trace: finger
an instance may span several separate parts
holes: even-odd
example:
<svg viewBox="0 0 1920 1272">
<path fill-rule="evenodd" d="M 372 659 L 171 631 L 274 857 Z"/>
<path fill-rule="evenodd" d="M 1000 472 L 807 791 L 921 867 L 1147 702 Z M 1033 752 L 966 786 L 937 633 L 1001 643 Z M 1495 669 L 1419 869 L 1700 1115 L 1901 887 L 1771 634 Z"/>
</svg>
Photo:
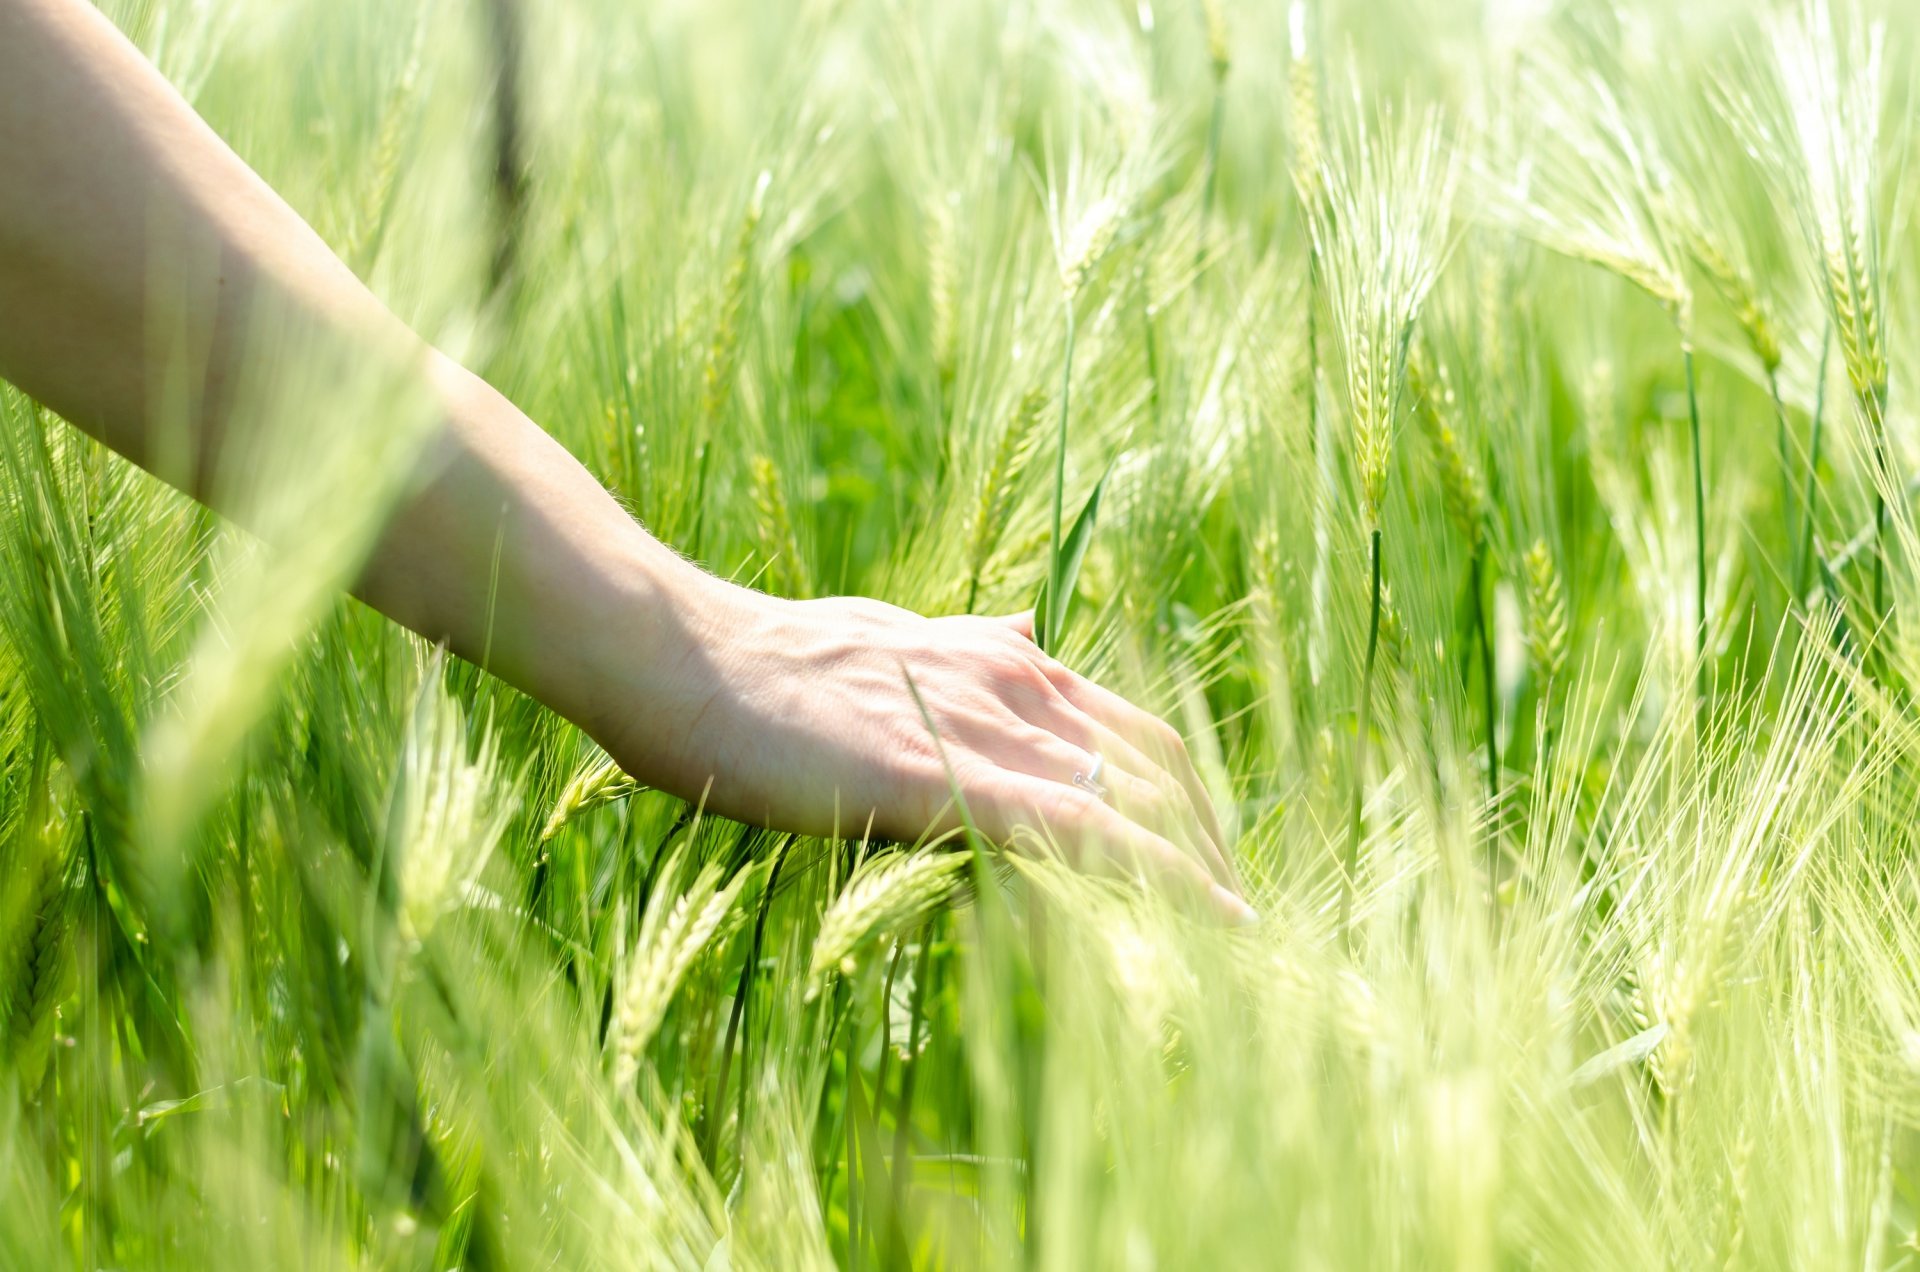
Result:
<svg viewBox="0 0 1920 1272">
<path fill-rule="evenodd" d="M 1066 694 L 1039 705 L 1028 717 L 1031 723 L 1057 734 L 1076 747 L 1106 756 L 1108 764 L 1150 781 L 1185 806 L 1197 830 L 1195 847 L 1221 883 L 1238 892 L 1241 883 L 1231 866 L 1227 847 L 1212 805 L 1196 775 L 1194 783 L 1184 782 L 1125 736 L 1079 707 Z"/>
<path fill-rule="evenodd" d="M 1090 768 L 1092 754 L 1106 757 L 1101 779 L 1116 792 L 1115 807 L 1137 820 L 1136 809 L 1153 818 L 1144 824 L 1191 849 L 1221 884 L 1238 892 L 1240 883 L 1226 861 L 1225 849 L 1195 805 L 1189 789 L 1123 737 L 1063 699 L 1033 719 L 1035 726 L 1058 736 L 1074 749 L 1088 753 L 1083 768 Z"/>
<path fill-rule="evenodd" d="M 1239 884 L 1218 848 L 1194 816 L 1189 796 L 1169 778 L 1153 779 L 1136 775 L 1131 769 L 1109 757 L 1098 779 L 1108 790 L 1110 804 L 1124 816 L 1176 843 L 1208 872 L 1213 881 L 1240 896 Z"/>
<path fill-rule="evenodd" d="M 1123 739 L 1173 777 L 1189 795 L 1198 818 L 1219 849 L 1236 889 L 1241 885 L 1210 793 L 1196 770 L 1183 740 L 1170 725 L 1119 695 L 1056 663 L 1046 669 L 1066 700 Z"/>
<path fill-rule="evenodd" d="M 1078 726 L 1062 720 L 1063 733 L 1034 724 L 1014 735 L 1003 733 L 987 756 L 1003 767 L 1033 777 L 1065 784 L 1104 800 L 1124 817 L 1172 842 L 1202 862 L 1218 881 L 1231 887 L 1233 882 L 1217 849 L 1194 816 L 1187 793 L 1171 777 L 1149 765 L 1122 740 L 1081 715 Z M 1082 785 L 1077 779 L 1092 775 L 1096 754 L 1106 758 L 1096 783 L 1105 794 Z"/>
<path fill-rule="evenodd" d="M 1217 850 L 1213 854 L 1224 871 L 1225 880 L 1235 891 L 1244 891 L 1211 796 L 1192 763 L 1183 741 L 1171 726 L 1117 694 L 1076 673 L 1033 645 L 1025 651 L 1066 699 L 1092 719 L 1128 741 L 1142 759 L 1158 761 L 1152 766 L 1170 774 L 1187 791 L 1201 825 Z M 1034 611 L 1030 609 L 1002 620 L 1030 641 L 1033 633 Z"/>
<path fill-rule="evenodd" d="M 1089 749 L 1107 757 L 1108 765 L 1130 774 L 1138 773 L 1155 788 L 1169 809 L 1179 809 L 1182 826 L 1187 829 L 1197 851 L 1219 882 L 1233 890 L 1240 891 L 1239 879 L 1228 863 L 1228 853 L 1209 800 L 1195 797 L 1193 790 L 1114 730 L 1068 704 L 1068 709 L 1078 714 Z M 1062 720 L 1062 727 L 1073 728 L 1072 721 Z"/>
<path fill-rule="evenodd" d="M 1011 771 L 1002 771 L 1000 777 L 970 797 L 983 830 L 1004 840 L 1021 827 L 1038 827 L 1053 835 L 1079 869 L 1144 880 L 1175 901 L 1200 906 L 1229 925 L 1242 926 L 1257 922 L 1259 917 L 1242 900 L 1213 881 L 1206 871 L 1167 839 L 1131 821 L 1088 793 L 1073 786 Z"/>
<path fill-rule="evenodd" d="M 1076 725 L 1065 717 L 1073 709 L 1064 703 L 1054 714 L 1067 732 L 1019 719 L 1001 724 L 993 736 L 978 743 L 981 756 L 1003 769 L 1068 786 L 1099 799 L 1103 796 L 1080 783 L 1082 776 L 1091 777 L 1097 754 L 1106 757 L 1096 785 L 1106 789 L 1106 801 L 1126 818 L 1187 848 L 1204 860 L 1210 849 L 1201 830 L 1191 817 L 1185 792 L 1168 776 L 1146 777 L 1097 744 L 1111 738 L 1121 749 L 1131 750 L 1082 715 Z"/>
</svg>

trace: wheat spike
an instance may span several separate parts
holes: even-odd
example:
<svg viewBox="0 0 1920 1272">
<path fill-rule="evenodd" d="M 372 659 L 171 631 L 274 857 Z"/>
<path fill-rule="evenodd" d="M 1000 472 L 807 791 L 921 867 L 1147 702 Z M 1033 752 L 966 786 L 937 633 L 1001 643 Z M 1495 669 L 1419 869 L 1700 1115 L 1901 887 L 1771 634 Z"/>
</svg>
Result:
<svg viewBox="0 0 1920 1272">
<path fill-rule="evenodd" d="M 66 869 L 49 854 L 31 885 L 21 882 L 13 926 L 17 938 L 0 969 L 6 980 L 0 987 L 0 1059 L 19 1076 L 22 1090 L 32 1092 L 40 1086 L 50 1055 L 58 1005 L 71 993 L 76 969 L 66 937 L 67 900 Z"/>
<path fill-rule="evenodd" d="M 1748 1189 L 1748 1169 L 1752 1153 L 1753 1141 L 1743 1128 L 1733 1146 L 1728 1170 L 1730 1222 L 1726 1245 L 1727 1253 L 1721 1265 L 1725 1270 L 1745 1266 L 1742 1260 L 1747 1233 Z"/>
<path fill-rule="evenodd" d="M 1883 178 L 1878 147 L 1881 115 L 1886 97 L 1884 23 L 1840 18 L 1827 0 L 1806 0 L 1765 20 L 1765 43 L 1750 70 L 1763 91 L 1750 94 L 1743 85 L 1729 88 L 1722 103 L 1753 154 L 1768 159 L 1798 216 L 1803 237 L 1812 254 L 1855 401 L 1877 436 L 1884 421 L 1888 379 L 1880 221 L 1875 209 Z"/>
<path fill-rule="evenodd" d="M 1479 548 L 1483 536 L 1486 499 L 1485 487 L 1477 470 L 1467 455 L 1465 445 L 1450 426 L 1443 425 L 1438 428 L 1434 440 L 1440 457 L 1443 500 L 1447 513 L 1473 549 Z"/>
<path fill-rule="evenodd" d="M 762 454 L 751 459 L 749 470 L 749 494 L 756 512 L 760 551 L 765 559 L 770 589 L 792 597 L 803 598 L 810 594 L 808 575 L 783 487 L 773 461 Z"/>
<path fill-rule="evenodd" d="M 1107 254 L 1116 238 L 1124 210 L 1120 200 L 1111 194 L 1094 201 L 1079 218 L 1065 237 L 1061 251 L 1061 282 L 1063 294 L 1070 303 L 1077 298 L 1091 272 Z"/>
<path fill-rule="evenodd" d="M 1705 272 L 1716 290 L 1732 309 L 1750 347 L 1769 373 L 1776 372 L 1782 362 L 1782 350 L 1767 306 L 1760 296 L 1750 271 L 1736 260 L 1725 240 L 1705 223 L 1705 218 L 1689 211 L 1679 216 L 1679 231 L 1689 253 Z"/>
<path fill-rule="evenodd" d="M 772 174 L 762 171 L 738 232 L 735 249 L 727 267 L 720 291 L 720 306 L 709 345 L 704 373 L 703 414 L 709 426 L 719 417 L 730 400 L 740 340 L 740 324 L 746 301 L 755 238 L 764 212 L 765 196 Z"/>
<path fill-rule="evenodd" d="M 1583 66 L 1566 47 L 1548 41 L 1535 51 L 1523 70 L 1521 85 L 1525 110 L 1550 140 L 1519 164 L 1519 175 L 1496 196 L 1516 230 L 1571 258 L 1595 264 L 1645 291 L 1665 309 L 1684 341 L 1692 335 L 1693 299 L 1676 247 L 1676 219 L 1663 159 L 1649 130 L 1602 73 Z"/>
<path fill-rule="evenodd" d="M 1221 0 L 1200 0 L 1210 66 L 1216 83 L 1224 81 L 1231 64 L 1229 33 Z"/>
<path fill-rule="evenodd" d="M 441 914 L 456 903 L 486 865 L 514 809 L 497 761 L 497 735 L 484 727 L 478 753 L 468 759 L 466 721 L 457 703 L 446 693 L 435 662 L 427 670 L 401 754 L 387 837 L 400 847 L 399 877 L 402 933 L 409 939 L 424 940 Z"/>
<path fill-rule="evenodd" d="M 1034 388 L 1023 395 L 1003 429 L 980 488 L 969 538 L 969 575 L 977 584 L 1005 529 L 1019 480 L 1036 449 L 1048 395 Z"/>
<path fill-rule="evenodd" d="M 1405 376 L 1408 348 L 1415 321 L 1448 251 L 1455 166 L 1436 115 L 1381 128 L 1370 125 L 1356 87 L 1351 114 L 1336 135 L 1335 161 L 1321 173 L 1326 197 L 1308 207 L 1309 226 L 1343 360 L 1366 529 L 1378 529 L 1389 476 L 1395 418 Z"/>
<path fill-rule="evenodd" d="M 1487 501 L 1485 485 L 1452 423 L 1458 419 L 1458 402 L 1446 364 L 1432 360 L 1418 344 L 1410 353 L 1408 367 L 1409 387 L 1423 408 L 1419 416 L 1425 421 L 1439 462 L 1443 507 L 1472 550 L 1477 550 L 1482 542 Z"/>
<path fill-rule="evenodd" d="M 1513 303 L 1512 281 L 1504 257 L 1492 251 L 1485 251 L 1479 254 L 1475 271 L 1475 324 L 1473 329 L 1482 365 L 1495 368 L 1504 368 L 1510 365 L 1509 338 L 1514 322 L 1509 316 Z"/>
<path fill-rule="evenodd" d="M 637 1076 L 642 1052 L 656 1033 L 675 992 L 694 960 L 707 946 L 730 912 L 751 871 L 741 870 L 723 889 L 713 890 L 720 872 L 711 864 L 700 871 L 687 891 L 668 909 L 660 896 L 650 905 L 638 939 L 623 971 L 609 1044 L 613 1057 L 613 1079 L 616 1087 L 627 1088 Z M 676 874 L 675 865 L 668 866 L 666 878 Z"/>
<path fill-rule="evenodd" d="M 929 294 L 932 319 L 932 343 L 937 369 L 943 380 L 951 380 L 955 368 L 958 319 L 958 231 L 954 214 L 954 195 L 928 199 L 926 212 Z"/>
<path fill-rule="evenodd" d="M 1386 668 L 1397 671 L 1406 670 L 1408 652 L 1405 625 L 1400 612 L 1392 599 L 1391 584 L 1383 581 L 1380 595 L 1379 652 Z"/>
<path fill-rule="evenodd" d="M 355 218 L 352 234 L 344 255 L 356 273 L 364 276 L 376 261 L 389 220 L 399 177 L 408 128 L 415 116 L 424 27 L 424 22 L 416 26 L 414 47 L 383 108 L 377 134 L 365 193 Z"/>
<path fill-rule="evenodd" d="M 1300 199 L 1310 207 L 1318 201 L 1321 188 L 1322 150 L 1322 118 L 1317 70 L 1312 49 L 1310 27 L 1311 17 L 1306 0 L 1294 0 L 1289 15 L 1288 121 L 1293 146 L 1292 179 Z"/>
<path fill-rule="evenodd" d="M 955 886 L 954 874 L 968 861 L 965 853 L 906 852 L 893 854 L 863 869 L 838 896 L 825 915 L 814 945 L 809 976 L 808 999 L 816 998 L 829 972 L 849 973 L 853 970 L 852 955 L 862 941 L 875 930 L 900 926 L 920 916 L 947 900 Z"/>
<path fill-rule="evenodd" d="M 1564 596 L 1560 577 L 1546 540 L 1537 538 L 1524 557 L 1528 604 L 1526 643 L 1536 679 L 1543 685 L 1554 683 L 1563 673 L 1567 656 L 1568 628 Z"/>
<path fill-rule="evenodd" d="M 598 760 L 581 769 L 569 782 L 556 802 L 540 834 L 541 844 L 549 842 L 572 820 L 604 805 L 633 794 L 639 789 L 639 784 L 625 773 L 610 757 L 602 755 Z"/>
</svg>

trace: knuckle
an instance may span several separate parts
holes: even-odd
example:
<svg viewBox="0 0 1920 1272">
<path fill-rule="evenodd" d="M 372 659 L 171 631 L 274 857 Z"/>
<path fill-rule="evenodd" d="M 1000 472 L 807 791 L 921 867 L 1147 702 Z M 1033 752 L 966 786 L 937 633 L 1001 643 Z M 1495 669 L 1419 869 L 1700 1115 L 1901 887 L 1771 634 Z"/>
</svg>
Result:
<svg viewBox="0 0 1920 1272">
<path fill-rule="evenodd" d="M 1092 810 L 1101 806 L 1091 804 L 1077 789 L 1049 782 L 1048 789 L 1038 800 L 1044 815 L 1055 825 L 1091 825 L 1097 828 L 1100 815 Z"/>
<path fill-rule="evenodd" d="M 1190 864 L 1186 857 L 1171 845 L 1156 839 L 1147 848 L 1143 855 L 1150 864 L 1153 870 L 1163 876 L 1176 877 L 1185 875 L 1190 868 Z"/>
<path fill-rule="evenodd" d="M 998 771 L 997 766 L 974 754 L 968 752 L 948 757 L 947 764 L 943 765 L 936 759 L 933 764 L 936 775 L 944 785 L 950 781 L 964 793 L 970 795 L 989 789 Z"/>
<path fill-rule="evenodd" d="M 1028 658 L 1036 649 L 1030 638 L 1022 631 L 1007 623 L 997 620 L 987 619 L 983 621 L 989 629 L 995 642 L 1002 647 Z"/>
<path fill-rule="evenodd" d="M 878 625 L 895 616 L 894 608 L 882 602 L 862 597 L 849 597 L 809 603 L 836 606 L 842 615 L 860 625 L 868 627 Z"/>
<path fill-rule="evenodd" d="M 1154 872 L 1166 878 L 1189 879 L 1205 873 L 1191 857 L 1165 838 L 1154 834 L 1143 848 L 1143 858 Z"/>
<path fill-rule="evenodd" d="M 1199 811 L 1188 788 L 1175 775 L 1163 771 L 1155 778 L 1155 786 L 1163 800 L 1167 801 L 1169 807 L 1189 810 L 1195 812 Z"/>
<path fill-rule="evenodd" d="M 1036 664 L 1045 680 L 1058 694 L 1071 700 L 1082 696 L 1087 682 L 1077 672 L 1043 654 Z"/>
<path fill-rule="evenodd" d="M 1133 809 L 1158 817 L 1165 814 L 1171 807 L 1167 791 L 1156 781 L 1145 778 L 1131 778 L 1128 783 L 1126 802 Z"/>
<path fill-rule="evenodd" d="M 1016 655 L 1004 656 L 994 666 L 994 678 L 1004 693 L 1014 695 L 1033 696 L 1045 694 L 1052 688 L 1052 684 L 1043 671 L 1029 659 Z"/>
<path fill-rule="evenodd" d="M 917 736 L 904 731 L 882 763 L 883 767 L 894 780 L 923 785 L 933 783 L 946 784 L 947 774 L 941 756 L 928 735 L 922 730 Z"/>
<path fill-rule="evenodd" d="M 1068 770 L 1065 766 L 1084 767 L 1085 761 L 1055 733 L 1041 726 L 1018 720 L 1016 724 L 1016 739 L 1019 745 L 1044 765 L 1044 769 L 1049 774 L 1059 772 L 1063 780 Z"/>
<path fill-rule="evenodd" d="M 1064 694 L 1077 694 L 1092 684 L 1091 680 L 1076 671 L 1049 653 L 1029 644 L 1025 658 L 1046 678 L 1046 682 Z"/>
</svg>

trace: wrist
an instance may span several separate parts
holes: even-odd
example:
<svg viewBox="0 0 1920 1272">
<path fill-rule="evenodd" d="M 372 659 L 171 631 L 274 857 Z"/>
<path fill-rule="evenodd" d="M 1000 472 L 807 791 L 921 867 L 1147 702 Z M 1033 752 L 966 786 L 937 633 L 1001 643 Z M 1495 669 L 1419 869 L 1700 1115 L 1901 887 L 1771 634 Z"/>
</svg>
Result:
<svg viewBox="0 0 1920 1272">
<path fill-rule="evenodd" d="M 382 609 L 519 688 L 583 729 L 643 781 L 683 789 L 666 763 L 674 741 L 693 726 L 721 682 L 712 660 L 757 594 L 718 580 L 652 537 L 564 448 L 483 381 L 437 356 L 429 365 L 447 417 L 421 487 L 391 527 L 361 592 Z"/>
<path fill-rule="evenodd" d="M 741 679 L 741 650 L 764 624 L 767 610 L 781 601 L 720 579 L 678 556 L 634 523 L 632 539 L 613 551 L 600 616 L 588 624 L 573 697 L 579 706 L 565 713 L 639 780 L 688 798 L 698 798 L 712 764 L 695 744 L 696 737 L 715 735 L 716 718 Z"/>
</svg>

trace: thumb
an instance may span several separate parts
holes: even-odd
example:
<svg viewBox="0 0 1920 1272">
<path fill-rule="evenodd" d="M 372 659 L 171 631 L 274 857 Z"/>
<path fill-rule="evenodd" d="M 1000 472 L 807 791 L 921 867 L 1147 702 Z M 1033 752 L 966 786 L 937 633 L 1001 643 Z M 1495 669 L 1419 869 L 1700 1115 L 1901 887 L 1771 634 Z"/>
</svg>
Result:
<svg viewBox="0 0 1920 1272">
<path fill-rule="evenodd" d="M 996 620 L 1007 625 L 1019 634 L 1029 639 L 1033 639 L 1035 614 L 1034 610 L 1030 608 L 1015 614 L 1003 616 Z"/>
</svg>

